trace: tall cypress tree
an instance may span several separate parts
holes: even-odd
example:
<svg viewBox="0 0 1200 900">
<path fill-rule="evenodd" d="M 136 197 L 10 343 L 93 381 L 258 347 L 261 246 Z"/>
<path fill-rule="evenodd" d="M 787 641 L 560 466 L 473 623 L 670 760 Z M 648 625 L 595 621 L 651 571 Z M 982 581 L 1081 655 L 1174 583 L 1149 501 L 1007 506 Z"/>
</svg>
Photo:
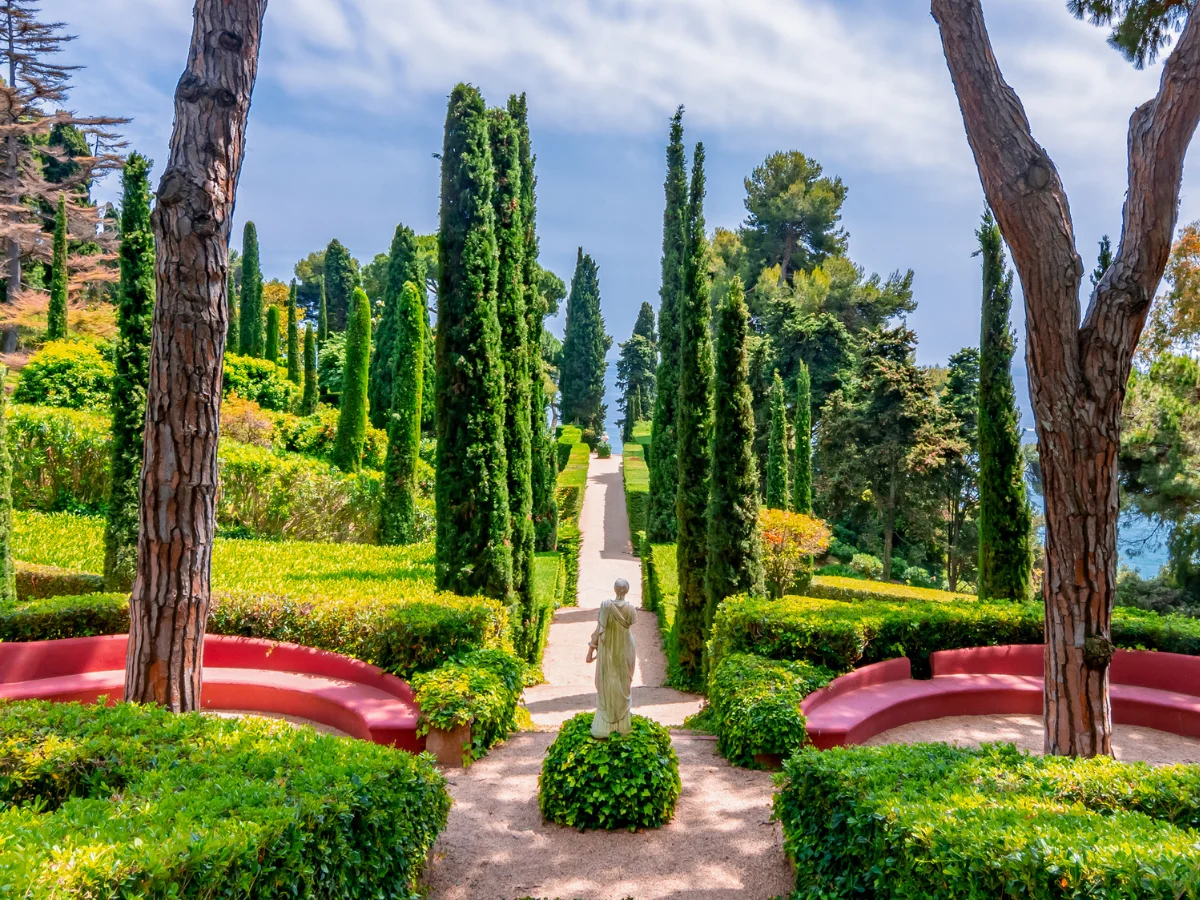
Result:
<svg viewBox="0 0 1200 900">
<path fill-rule="evenodd" d="M 401 224 L 396 227 L 389 252 L 387 275 L 384 288 L 383 309 L 373 342 L 368 393 L 371 423 L 380 428 L 387 427 L 391 405 L 393 376 L 395 369 L 395 352 L 398 327 L 397 323 L 403 301 L 405 286 L 410 283 L 416 286 L 424 303 L 425 272 L 419 256 L 416 236 L 412 229 Z"/>
<path fill-rule="evenodd" d="M 567 303 L 566 321 L 559 381 L 561 415 L 564 421 L 594 430 L 598 434 L 603 431 L 605 414 L 604 395 L 607 368 L 606 355 L 613 340 L 604 332 L 604 321 L 601 313 L 598 269 L 594 260 L 579 247 L 576 266 Z"/>
<path fill-rule="evenodd" d="M 802 361 L 798 364 L 795 423 L 795 451 L 792 493 L 792 508 L 796 513 L 811 514 L 812 508 L 811 467 L 812 439 L 811 416 L 811 380 L 807 365 Z"/>
<path fill-rule="evenodd" d="M 647 538 L 652 542 L 671 542 L 677 537 L 676 500 L 678 486 L 678 468 L 676 442 L 676 426 L 679 380 L 679 314 L 685 282 L 685 258 L 687 250 L 687 193 L 681 105 L 673 117 L 668 145 L 659 314 L 659 362 L 657 372 L 650 461 L 650 487 L 647 514 Z"/>
<path fill-rule="evenodd" d="M 68 270 L 66 194 L 60 192 L 58 200 L 53 237 L 51 276 L 47 326 L 47 340 L 59 340 L 65 338 L 67 333 Z"/>
<path fill-rule="evenodd" d="M 263 298 L 263 283 L 256 227 L 253 222 L 247 222 L 244 227 L 242 261 L 242 283 L 240 303 L 240 351 L 242 355 L 262 357 L 264 349 Z"/>
<path fill-rule="evenodd" d="M 316 340 L 312 325 L 307 325 L 305 330 L 304 345 L 304 389 L 300 411 L 302 415 L 309 415 L 316 411 L 319 393 L 317 375 Z"/>
<path fill-rule="evenodd" d="M 388 426 L 388 450 L 384 471 L 380 542 L 385 545 L 406 544 L 416 540 L 416 473 L 420 445 L 425 346 L 425 305 L 417 286 L 411 281 L 403 286 L 396 308 L 393 358 L 394 370 L 392 381 L 393 389 Z"/>
<path fill-rule="evenodd" d="M 323 344 L 328 337 L 329 331 L 329 322 L 326 286 L 325 278 L 322 274 L 319 284 L 319 300 L 318 311 L 317 340 L 318 344 Z"/>
<path fill-rule="evenodd" d="M 139 487 L 143 458 L 143 441 L 153 310 L 156 292 L 155 273 L 155 240 L 151 221 L 149 172 L 152 162 L 137 152 L 130 154 L 122 173 L 123 190 L 119 258 L 120 276 L 117 313 L 118 338 L 114 351 L 115 374 L 111 392 L 112 428 L 109 493 L 106 514 L 104 580 L 109 591 L 129 591 L 136 573 L 139 520 Z"/>
<path fill-rule="evenodd" d="M 709 253 L 703 211 L 705 188 L 703 143 L 697 143 L 694 154 L 688 213 L 689 224 L 685 290 L 679 312 L 679 394 L 676 431 L 678 459 L 677 525 L 678 609 L 675 625 L 679 683 L 697 688 L 701 683 L 706 626 L 707 515 L 710 483 L 710 446 L 713 424 L 713 350 L 710 333 L 711 306 L 710 301 Z"/>
<path fill-rule="evenodd" d="M 734 277 L 727 298 L 718 311 L 713 431 L 711 456 L 712 480 L 707 516 L 708 565 L 706 581 L 707 603 L 705 614 L 706 631 L 710 628 L 716 609 L 726 597 L 739 593 L 761 593 L 763 584 L 760 536 L 758 532 L 759 494 L 758 466 L 754 448 L 755 426 L 752 394 L 749 385 L 749 315 L 740 278 Z"/>
<path fill-rule="evenodd" d="M 443 147 L 439 241 L 438 325 L 436 331 L 437 377 L 436 577 L 439 588 L 468 595 L 482 593 L 507 601 L 513 588 L 504 421 L 504 370 L 496 296 L 497 262 L 493 200 L 493 170 L 487 112 L 481 95 L 474 87 L 459 83 L 452 92 L 448 107 Z"/>
<path fill-rule="evenodd" d="M 240 320 L 239 309 L 237 300 L 235 279 L 231 268 L 227 273 L 227 294 L 226 298 L 228 322 L 225 348 L 227 353 L 236 354 L 240 352 Z"/>
<path fill-rule="evenodd" d="M 344 471 L 356 471 L 360 468 L 367 427 L 367 388 L 371 332 L 370 302 L 362 288 L 355 288 L 352 297 L 352 306 L 347 327 L 342 389 L 339 405 L 338 429 L 332 454 L 332 461 Z"/>
<path fill-rule="evenodd" d="M 279 361 L 279 343 L 280 319 L 278 307 L 272 306 L 267 309 L 264 358 L 277 365 Z"/>
<path fill-rule="evenodd" d="M 336 237 L 328 244 L 325 255 L 324 275 L 327 309 L 327 328 L 333 332 L 341 332 L 347 329 L 353 300 L 353 293 L 358 284 L 358 277 L 352 257 L 347 249 Z"/>
<path fill-rule="evenodd" d="M 558 511 L 555 494 L 557 479 L 556 455 L 547 422 L 544 383 L 544 363 L 541 352 L 546 305 L 538 284 L 538 244 L 536 232 L 536 182 L 525 94 L 509 96 L 508 108 L 518 132 L 518 153 L 522 173 L 520 203 L 522 220 L 525 229 L 523 275 L 526 298 L 527 344 L 529 359 L 532 512 L 535 531 L 535 548 L 539 551 L 551 551 L 557 548 Z"/>
<path fill-rule="evenodd" d="M 297 307 L 297 284 L 294 278 L 290 285 L 287 312 L 287 371 L 289 381 L 297 385 L 301 384 L 301 365 Z"/>
<path fill-rule="evenodd" d="M 505 109 L 492 110 L 490 120 L 491 149 L 494 173 L 495 230 L 498 252 L 497 304 L 505 384 L 504 409 L 507 459 L 514 604 L 512 623 L 516 653 L 529 662 L 536 663 L 538 647 L 537 610 L 533 590 L 533 569 L 535 537 L 532 514 L 532 464 L 529 359 L 525 281 L 525 228 L 521 213 L 522 176 L 519 133 L 511 116 Z"/>
<path fill-rule="evenodd" d="M 1031 538 L 1032 529 L 1031 512 L 1026 496 L 1020 434 L 1020 415 L 1011 374 L 1011 363 L 1015 350 L 1015 338 L 1010 322 L 1013 276 L 1006 268 L 1000 231 L 989 209 L 978 232 L 983 270 L 982 318 L 979 373 L 979 557 L 978 590 L 981 598 L 1023 600 L 1030 596 L 1032 563 Z"/>
<path fill-rule="evenodd" d="M 8 435 L 6 409 L 7 401 L 7 394 L 0 389 L 0 607 L 9 607 L 17 601 L 14 559 L 12 545 L 13 529 L 12 472 L 11 456 L 8 445 Z M 7 368 L 0 365 L 0 380 L 7 376 Z"/>
<path fill-rule="evenodd" d="M 778 372 L 776 370 L 770 398 L 771 416 L 766 485 L 766 507 L 772 509 L 788 510 L 789 501 L 789 470 L 786 437 L 786 409 L 783 384 Z"/>
</svg>

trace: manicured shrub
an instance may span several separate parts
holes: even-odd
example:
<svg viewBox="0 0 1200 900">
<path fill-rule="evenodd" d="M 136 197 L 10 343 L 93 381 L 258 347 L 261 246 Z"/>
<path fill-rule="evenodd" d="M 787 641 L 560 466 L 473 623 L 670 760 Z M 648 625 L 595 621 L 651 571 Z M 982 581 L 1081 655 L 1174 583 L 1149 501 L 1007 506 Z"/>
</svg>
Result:
<svg viewBox="0 0 1200 900">
<path fill-rule="evenodd" d="M 881 577 L 883 572 L 883 563 L 878 557 L 862 553 L 855 553 L 851 559 L 850 564 L 851 569 L 858 573 L 863 578 L 877 579 Z"/>
<path fill-rule="evenodd" d="M 130 626 L 128 593 L 88 593 L 69 593 L 31 599 L 11 607 L 0 608 L 0 640 L 7 642 L 20 642 L 50 640 L 126 633 Z"/>
<path fill-rule="evenodd" d="M 421 714 L 419 733 L 425 735 L 432 728 L 448 731 L 463 725 L 471 726 L 471 745 L 464 749 L 463 764 L 467 765 L 480 758 L 493 746 L 518 727 L 516 715 L 524 687 L 524 664 L 517 656 L 500 649 L 474 651 L 446 662 L 429 672 L 413 676 L 412 685 Z"/>
<path fill-rule="evenodd" d="M 88 412 L 50 407 L 14 404 L 9 407 L 7 418 L 7 442 L 11 457 L 13 502 L 16 508 L 49 511 L 67 510 L 96 512 L 103 510 L 107 500 L 111 457 L 111 430 L 107 417 Z"/>
<path fill-rule="evenodd" d="M 279 722 L 175 714 L 153 706 L 21 702 L 0 705 L 0 728 L 6 739 L 0 769 L 0 829 L 11 841 L 0 855 L 0 879 L 22 897 L 258 897 L 417 897 L 417 880 L 451 806 L 444 779 L 429 759 L 358 740 L 342 740 Z"/>
<path fill-rule="evenodd" d="M 607 740 L 595 740 L 590 734 L 593 712 L 583 712 L 565 722 L 547 752 L 539 779 L 539 807 L 544 819 L 579 829 L 657 828 L 671 821 L 681 789 L 677 759 L 668 730 L 651 720 L 637 715 L 632 716 L 632 731 L 627 735 L 612 734 Z"/>
<path fill-rule="evenodd" d="M 611 458 L 612 452 L 612 446 L 607 442 L 602 442 L 597 444 L 595 450 L 598 459 L 606 459 Z"/>
<path fill-rule="evenodd" d="M 44 598 L 98 593 L 104 591 L 104 580 L 101 576 L 52 566 L 20 562 L 15 564 L 15 578 L 16 598 L 23 601 Z"/>
<path fill-rule="evenodd" d="M 829 548 L 829 555 L 838 560 L 840 563 L 849 565 L 857 551 L 855 547 L 834 537 Z"/>
<path fill-rule="evenodd" d="M 58 198 L 52 244 L 52 256 L 46 338 L 50 341 L 64 340 L 67 336 L 68 268 L 68 236 L 65 192 L 60 192 Z"/>
<path fill-rule="evenodd" d="M 267 360 L 226 353 L 224 360 L 223 391 L 225 395 L 234 393 L 245 399 L 252 400 L 267 410 L 289 411 L 295 407 L 301 395 L 301 389 L 287 379 L 287 369 Z"/>
<path fill-rule="evenodd" d="M 15 403 L 93 410 L 107 408 L 116 372 L 110 359 L 94 344 L 79 340 L 49 341 L 32 356 L 21 370 L 12 398 Z"/>
<path fill-rule="evenodd" d="M 709 721 L 718 735 L 718 751 L 734 765 L 758 768 L 775 762 L 770 757 L 787 758 L 804 744 L 807 738 L 805 717 L 800 710 L 800 703 L 808 694 L 826 685 L 836 675 L 831 670 L 807 663 L 771 660 L 751 654 L 736 653 L 725 656 L 710 675 L 708 683 Z"/>
<path fill-rule="evenodd" d="M 1200 820 L 1200 773 L 1191 765 L 1154 768 L 1140 763 L 1031 756 L 999 743 L 972 750 L 938 743 L 800 751 L 786 763 L 774 811 L 783 826 L 785 850 L 796 867 L 796 898 L 983 898 L 1010 897 L 1118 900 L 1195 897 L 1195 830 Z"/>
<path fill-rule="evenodd" d="M 579 568 L 579 555 L 582 543 L 582 536 L 578 524 L 587 480 L 590 455 L 588 446 L 581 442 L 571 444 L 570 462 L 558 476 L 557 505 L 560 517 L 558 532 L 558 550 L 564 560 L 567 581 L 565 605 L 574 605 L 577 601 L 577 591 Z"/>
<path fill-rule="evenodd" d="M 627 513 L 630 528 L 632 549 L 635 555 L 642 556 L 646 529 L 646 520 L 649 490 L 649 469 L 644 458 L 644 446 L 639 443 L 626 443 L 623 449 L 622 467 Z"/>
<path fill-rule="evenodd" d="M 925 587 L 864 580 L 860 575 L 850 578 L 829 574 L 820 574 L 812 580 L 804 594 L 809 597 L 843 601 L 866 600 L 880 600 L 901 602 L 911 600 L 938 602 L 970 602 L 976 599 L 973 595 L 956 593 Z"/>
</svg>

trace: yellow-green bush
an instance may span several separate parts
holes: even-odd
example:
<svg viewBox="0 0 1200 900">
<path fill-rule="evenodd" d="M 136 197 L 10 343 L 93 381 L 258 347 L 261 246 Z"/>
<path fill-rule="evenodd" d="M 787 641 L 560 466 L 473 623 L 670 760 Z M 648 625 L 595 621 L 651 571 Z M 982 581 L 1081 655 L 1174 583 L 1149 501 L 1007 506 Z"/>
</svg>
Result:
<svg viewBox="0 0 1200 900">
<path fill-rule="evenodd" d="M 649 470 L 644 457 L 644 444 L 632 442 L 623 445 L 622 466 L 626 504 L 631 536 L 631 545 L 635 555 L 642 555 L 642 544 L 645 537 L 646 517 L 649 489 Z"/>
<path fill-rule="evenodd" d="M 558 475 L 556 496 L 560 519 L 557 549 L 562 555 L 566 571 L 566 582 L 564 605 L 575 605 L 577 601 L 579 559 L 582 537 L 578 524 L 587 483 L 590 454 L 587 444 L 576 442 L 569 444 L 569 460 L 566 466 Z M 560 447 L 564 446 L 563 441 L 572 431 L 573 426 L 568 426 L 560 440 Z"/>
<path fill-rule="evenodd" d="M 976 599 L 973 595 L 959 594 L 941 590 L 837 576 L 816 575 L 804 594 L 813 598 L 848 601 L 861 600 L 883 600 L 901 602 L 908 600 L 935 602 L 969 602 Z"/>
<path fill-rule="evenodd" d="M 109 418 L 89 411 L 17 404 L 8 405 L 7 435 L 12 464 L 12 487 L 14 507 L 18 509 L 101 511 L 106 503 L 109 480 L 111 434 Z"/>
<path fill-rule="evenodd" d="M 58 340 L 48 342 L 32 356 L 21 370 L 13 397 L 13 402 L 79 409 L 107 408 L 109 402 L 115 370 L 110 357 L 92 342 L 79 340 Z"/>
</svg>

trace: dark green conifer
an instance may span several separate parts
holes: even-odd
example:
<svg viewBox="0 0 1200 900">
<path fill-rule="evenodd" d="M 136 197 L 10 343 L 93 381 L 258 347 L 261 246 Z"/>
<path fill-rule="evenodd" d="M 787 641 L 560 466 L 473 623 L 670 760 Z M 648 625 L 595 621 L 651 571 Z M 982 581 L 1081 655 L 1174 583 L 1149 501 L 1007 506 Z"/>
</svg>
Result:
<svg viewBox="0 0 1200 900">
<path fill-rule="evenodd" d="M 356 471 L 360 468 L 367 425 L 367 389 L 371 328 L 370 305 L 367 295 L 361 288 L 355 288 L 352 297 L 352 307 L 347 327 L 342 389 L 339 404 L 338 428 L 332 455 L 333 462 L 344 471 Z"/>
<path fill-rule="evenodd" d="M 989 210 L 977 234 L 980 242 L 983 270 L 982 322 L 979 370 L 979 503 L 978 526 L 979 552 L 978 590 L 980 598 L 1024 600 L 1030 596 L 1032 564 L 1031 540 L 1032 524 L 1025 488 L 1023 455 L 1021 449 L 1020 415 L 1011 373 L 1011 363 L 1015 350 L 1015 337 L 1010 323 L 1013 277 L 1006 269 L 1001 233 Z"/>
<path fill-rule="evenodd" d="M 107 591 L 128 591 L 136 574 L 139 521 L 139 495 L 152 322 L 156 292 L 155 271 L 155 240 L 151 221 L 149 171 L 152 163 L 136 151 L 128 157 L 122 175 L 123 187 L 117 317 L 118 338 L 114 351 L 115 374 L 111 392 L 112 428 L 109 493 L 106 513 L 104 578 Z"/>
<path fill-rule="evenodd" d="M 387 427 L 391 404 L 398 316 L 405 286 L 410 283 L 417 287 L 424 303 L 424 276 L 415 233 L 407 226 L 397 225 L 389 251 L 387 276 L 384 288 L 383 309 L 373 342 L 368 396 L 372 424 L 379 428 Z"/>
<path fill-rule="evenodd" d="M 317 374 L 316 340 L 312 325 L 307 325 L 305 330 L 304 347 L 304 389 L 300 411 L 302 415 L 309 415 L 316 411 L 319 395 L 319 390 Z"/>
<path fill-rule="evenodd" d="M 740 278 L 734 277 L 727 298 L 718 311 L 713 432 L 711 457 L 712 477 L 707 524 L 706 631 L 710 628 L 714 614 L 725 598 L 740 593 L 761 593 L 763 586 L 761 544 L 758 531 L 759 487 L 758 467 L 754 449 L 755 431 L 753 399 L 749 384 L 749 315 Z"/>
<path fill-rule="evenodd" d="M 694 688 L 701 687 L 704 644 L 707 638 L 706 622 L 707 518 L 710 482 L 710 457 L 713 422 L 713 350 L 710 333 L 711 306 L 708 244 L 704 228 L 703 201 L 705 192 L 703 144 L 697 143 L 694 154 L 688 212 L 688 246 L 685 288 L 679 312 L 679 391 L 676 426 L 678 462 L 677 525 L 678 606 L 675 626 L 679 684 Z"/>
<path fill-rule="evenodd" d="M 326 284 L 324 276 L 322 275 L 319 282 L 319 296 L 317 338 L 318 345 L 323 344 L 328 337 L 329 331 L 329 322 L 327 301 Z"/>
<path fill-rule="evenodd" d="M 576 267 L 567 301 L 566 321 L 559 380 L 560 408 L 563 421 L 593 430 L 598 434 L 603 431 L 606 408 L 603 401 L 607 368 L 606 355 L 612 344 L 611 337 L 605 333 L 601 310 L 598 268 L 593 258 L 579 248 Z"/>
<path fill-rule="evenodd" d="M 353 259 L 345 246 L 336 237 L 328 244 L 325 255 L 324 276 L 326 296 L 328 329 L 332 332 L 341 332 L 347 329 L 352 303 L 353 293 L 358 284 L 358 276 Z"/>
<path fill-rule="evenodd" d="M 46 336 L 48 340 L 61 340 L 67 336 L 68 263 L 66 196 L 60 191 L 58 201 L 53 238 L 50 290 Z"/>
<path fill-rule="evenodd" d="M 788 451 L 786 439 L 786 409 L 783 382 L 776 371 L 771 393 L 771 420 L 769 437 L 768 464 L 766 484 L 766 507 L 772 509 L 787 510 L 789 506 L 789 474 Z"/>
<path fill-rule="evenodd" d="M 263 278 L 260 263 L 260 254 L 255 224 L 248 221 L 244 227 L 242 258 L 242 282 L 240 304 L 240 351 L 242 355 L 262 357 L 264 352 L 263 295 Z"/>
<path fill-rule="evenodd" d="M 8 436 L 6 411 L 7 399 L 6 391 L 0 390 L 0 608 L 11 607 L 17 600 L 15 577 L 15 567 L 12 544 L 13 533 L 12 470 L 11 457 L 8 445 Z M 7 368 L 0 365 L 0 380 L 7 376 Z"/>
<path fill-rule="evenodd" d="M 494 181 L 495 230 L 498 252 L 497 304 L 504 369 L 505 446 L 507 457 L 514 605 L 511 625 L 517 654 L 532 664 L 538 662 L 538 619 L 533 587 L 535 539 L 532 511 L 532 467 L 529 357 L 525 281 L 525 227 L 521 214 L 522 172 L 520 160 L 520 134 L 507 110 L 498 109 L 491 111 L 490 128 Z"/>
<path fill-rule="evenodd" d="M 420 445 L 425 346 L 425 305 L 417 286 L 411 281 L 404 285 L 396 305 L 393 360 L 394 372 L 391 381 L 393 389 L 388 425 L 388 449 L 384 472 L 380 542 L 385 545 L 406 544 L 416 540 L 416 474 Z"/>
<path fill-rule="evenodd" d="M 234 274 L 231 268 L 227 272 L 227 313 L 228 319 L 225 351 L 230 354 L 240 354 L 240 331 L 239 310 L 237 300 Z"/>
<path fill-rule="evenodd" d="M 795 425 L 794 429 L 796 450 L 794 458 L 792 496 L 792 508 L 796 513 L 812 514 L 811 466 L 812 440 L 811 415 L 811 383 L 810 374 L 806 364 L 802 360 L 797 367 L 797 383 Z"/>
<path fill-rule="evenodd" d="M 526 293 L 527 343 L 529 357 L 532 510 L 535 532 L 535 546 L 537 551 L 553 551 L 557 546 L 558 510 L 556 500 L 557 466 L 552 437 L 547 423 L 544 381 L 544 363 L 541 351 L 546 304 L 540 290 L 536 226 L 535 159 L 532 153 L 525 94 L 509 96 L 508 108 L 518 132 L 519 159 L 522 173 L 520 204 L 525 233 L 525 249 L 522 278 Z"/>
<path fill-rule="evenodd" d="M 687 189 L 682 122 L 683 108 L 679 107 L 672 121 L 667 152 L 662 267 L 658 323 L 659 333 L 659 362 L 657 371 L 650 465 L 650 487 L 647 511 L 647 540 L 663 544 L 676 539 L 676 500 L 678 485 L 678 461 L 676 445 L 676 427 L 679 381 L 679 312 L 685 287 L 685 259 L 687 252 Z"/>
<path fill-rule="evenodd" d="M 280 319 L 278 307 L 272 306 L 267 309 L 264 358 L 277 365 L 279 364 L 279 331 Z"/>
<path fill-rule="evenodd" d="M 301 384 L 301 365 L 297 307 L 297 284 L 294 278 L 290 285 L 287 313 L 287 371 L 289 381 L 297 385 Z"/>
<path fill-rule="evenodd" d="M 468 595 L 481 593 L 508 601 L 512 588 L 504 417 L 504 370 L 496 296 L 497 260 L 493 200 L 493 170 L 487 112 L 479 91 L 461 83 L 451 93 L 444 134 L 439 241 L 438 325 L 436 331 L 437 374 L 436 577 L 438 588 Z"/>
</svg>

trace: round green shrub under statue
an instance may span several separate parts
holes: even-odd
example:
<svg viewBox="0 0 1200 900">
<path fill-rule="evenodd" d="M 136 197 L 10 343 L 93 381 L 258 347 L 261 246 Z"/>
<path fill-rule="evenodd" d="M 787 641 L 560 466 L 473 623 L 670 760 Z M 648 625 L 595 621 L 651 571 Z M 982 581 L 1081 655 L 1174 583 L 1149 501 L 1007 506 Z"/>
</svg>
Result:
<svg viewBox="0 0 1200 900">
<path fill-rule="evenodd" d="M 642 716 L 632 715 L 632 731 L 627 735 L 614 734 L 606 740 L 598 740 L 591 737 L 592 711 L 577 715 L 563 724 L 558 736 L 547 752 L 539 779 L 539 806 L 545 820 L 581 829 L 657 828 L 671 821 L 681 789 L 677 757 L 672 747 L 669 733 L 664 727 Z"/>
</svg>

